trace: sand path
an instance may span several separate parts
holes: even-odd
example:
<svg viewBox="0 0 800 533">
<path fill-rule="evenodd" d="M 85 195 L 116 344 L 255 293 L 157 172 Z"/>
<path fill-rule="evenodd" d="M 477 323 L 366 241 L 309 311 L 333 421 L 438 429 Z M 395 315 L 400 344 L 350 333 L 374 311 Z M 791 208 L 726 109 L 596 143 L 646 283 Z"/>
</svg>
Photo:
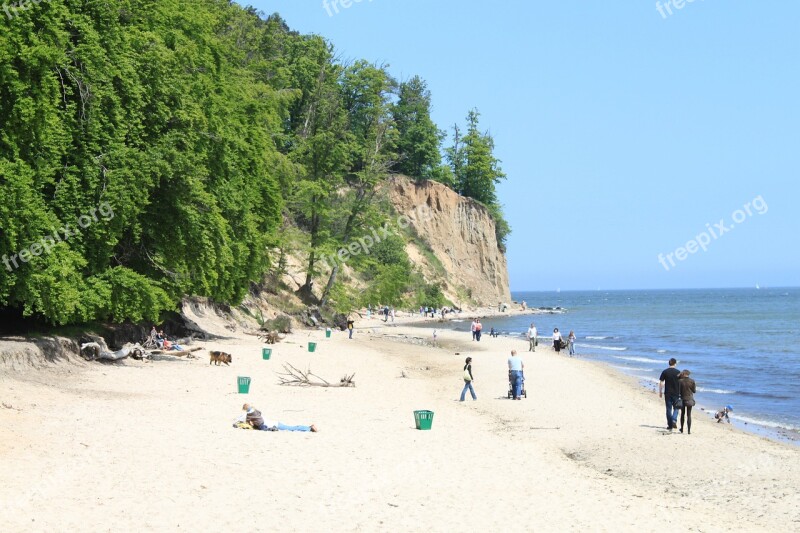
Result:
<svg viewBox="0 0 800 533">
<path fill-rule="evenodd" d="M 442 330 L 438 349 L 399 342 L 398 334 L 427 338 L 431 331 L 406 326 L 382 327 L 376 323 L 359 330 L 352 342 L 338 332 L 328 341 L 321 332 L 296 334 L 277 346 L 271 360 L 264 361 L 254 338 L 226 339 L 206 346 L 234 353 L 232 367 L 209 366 L 207 358 L 79 367 L 63 366 L 0 377 L 0 400 L 14 409 L 0 408 L 0 525 L 1 531 L 248 531 L 505 530 L 518 531 L 609 530 L 776 531 L 800 531 L 800 449 L 715 424 L 698 412 L 693 435 L 664 435 L 660 400 L 601 366 L 541 349 L 535 354 L 525 353 L 528 399 L 519 402 L 507 401 L 506 358 L 511 347 L 525 348 L 519 340 L 486 338 L 480 343 L 465 342 L 464 335 Z M 320 434 L 233 430 L 230 424 L 246 399 L 268 416 L 290 424 L 317 423 Z M 274 373 L 286 361 L 332 380 L 356 371 L 356 389 L 289 388 L 278 386 Z M 472 355 L 479 401 L 458 402 L 464 356 Z M 434 410 L 433 431 L 415 431 L 412 412 L 416 409 Z M 250 395 L 236 393 L 237 375 L 252 377 Z M 321 341 L 316 354 L 307 353 L 307 340 Z"/>
</svg>

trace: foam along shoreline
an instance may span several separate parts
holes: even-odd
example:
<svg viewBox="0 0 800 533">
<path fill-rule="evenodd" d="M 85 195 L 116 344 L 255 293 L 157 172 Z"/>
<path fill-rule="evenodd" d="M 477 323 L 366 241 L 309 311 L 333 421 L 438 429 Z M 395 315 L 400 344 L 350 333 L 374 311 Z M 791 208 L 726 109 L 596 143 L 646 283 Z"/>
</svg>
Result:
<svg viewBox="0 0 800 533">
<path fill-rule="evenodd" d="M 533 354 L 521 338 L 488 338 L 474 343 L 462 332 L 440 330 L 441 349 L 410 343 L 413 338 L 430 338 L 430 329 L 405 326 L 379 327 L 378 323 L 357 330 L 353 341 L 338 330 L 327 340 L 323 331 L 299 332 L 274 346 L 271 360 L 263 361 L 258 340 L 244 336 L 203 343 L 206 348 L 234 354 L 231 367 L 209 366 L 207 358 L 147 363 L 128 361 L 115 365 L 60 366 L 0 377 L 0 397 L 12 409 L 0 408 L 0 506 L 6 531 L 259 529 L 267 522 L 276 529 L 314 531 L 323 523 L 333 531 L 453 530 L 458 529 L 563 530 L 662 529 L 666 521 L 673 529 L 791 531 L 800 520 L 800 450 L 696 416 L 691 435 L 666 433 L 662 401 L 628 377 L 595 362 L 558 355 L 543 345 Z M 245 400 L 268 416 L 289 424 L 317 424 L 319 434 L 253 432 L 230 428 Z M 343 389 L 280 387 L 274 374 L 286 362 L 332 380 L 355 371 L 356 388 Z M 527 400 L 508 401 L 507 355 L 516 347 L 525 363 Z M 478 401 L 459 402 L 464 357 L 471 355 Z M 420 408 L 435 411 L 432 431 L 415 431 L 412 413 Z M 253 378 L 249 395 L 236 394 L 236 379 L 240 374 Z M 258 512 L 235 512 L 237 498 L 246 498 Z M 316 353 L 308 353 L 307 342 L 318 342 Z M 121 490 L 136 497 L 109 497 Z"/>
</svg>

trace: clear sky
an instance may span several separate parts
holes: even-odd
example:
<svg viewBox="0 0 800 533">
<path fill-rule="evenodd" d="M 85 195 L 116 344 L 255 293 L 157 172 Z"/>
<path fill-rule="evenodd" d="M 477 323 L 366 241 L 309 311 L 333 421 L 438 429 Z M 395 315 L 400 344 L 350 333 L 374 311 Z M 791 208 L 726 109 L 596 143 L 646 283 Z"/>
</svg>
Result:
<svg viewBox="0 0 800 533">
<path fill-rule="evenodd" d="M 433 95 L 433 117 L 442 128 L 463 122 L 469 108 L 479 108 L 483 126 L 493 134 L 508 180 L 499 187 L 499 195 L 513 229 L 508 254 L 512 290 L 594 289 L 800 286 L 800 29 L 800 1 L 699 0 L 661 2 L 663 15 L 654 1 L 522 0 L 364 0 L 326 10 L 322 0 L 255 0 L 250 4 L 266 13 L 279 12 L 294 30 L 323 35 L 335 44 L 343 58 L 389 63 L 391 73 L 402 80 L 417 74 L 427 81 Z"/>
</svg>

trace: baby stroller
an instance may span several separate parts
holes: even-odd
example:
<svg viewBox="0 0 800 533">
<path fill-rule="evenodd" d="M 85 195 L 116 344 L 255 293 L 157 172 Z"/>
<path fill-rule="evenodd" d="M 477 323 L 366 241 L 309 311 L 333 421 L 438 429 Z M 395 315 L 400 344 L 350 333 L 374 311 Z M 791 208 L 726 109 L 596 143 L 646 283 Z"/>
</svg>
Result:
<svg viewBox="0 0 800 533">
<path fill-rule="evenodd" d="M 513 398 L 513 382 L 511 378 L 511 372 L 509 372 L 508 377 L 509 384 L 507 396 L 509 400 Z M 527 393 L 525 388 L 525 384 L 524 371 L 522 375 L 521 393 L 521 397 L 527 398 Z"/>
</svg>

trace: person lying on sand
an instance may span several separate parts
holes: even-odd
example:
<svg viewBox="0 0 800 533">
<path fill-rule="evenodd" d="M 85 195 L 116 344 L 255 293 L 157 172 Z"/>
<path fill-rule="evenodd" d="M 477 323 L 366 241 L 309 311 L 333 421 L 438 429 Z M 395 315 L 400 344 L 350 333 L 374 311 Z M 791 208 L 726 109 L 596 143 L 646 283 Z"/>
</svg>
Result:
<svg viewBox="0 0 800 533">
<path fill-rule="evenodd" d="M 237 427 L 237 423 L 245 422 L 255 429 L 265 431 L 289 431 L 312 432 L 318 432 L 317 428 L 313 424 L 309 426 L 291 426 L 275 421 L 266 421 L 262 416 L 261 412 L 249 404 L 245 403 L 242 408 L 245 413 L 238 418 L 234 424 L 234 427 Z"/>
</svg>

